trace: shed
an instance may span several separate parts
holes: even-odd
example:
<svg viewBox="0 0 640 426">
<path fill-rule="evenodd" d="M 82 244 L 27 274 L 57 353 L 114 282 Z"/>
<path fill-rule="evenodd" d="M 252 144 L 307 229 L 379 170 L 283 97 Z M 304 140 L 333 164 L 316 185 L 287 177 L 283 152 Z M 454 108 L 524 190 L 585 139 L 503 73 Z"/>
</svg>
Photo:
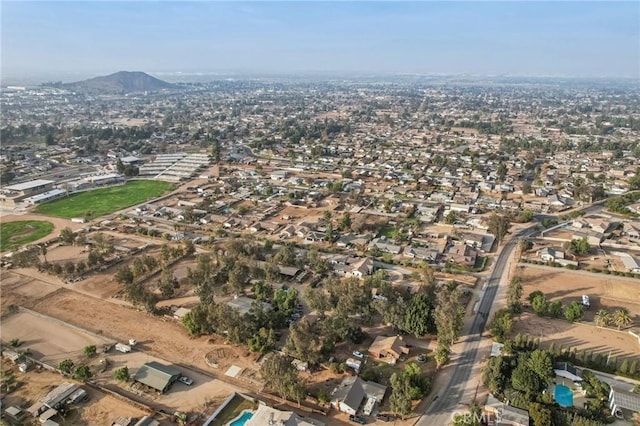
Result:
<svg viewBox="0 0 640 426">
<path fill-rule="evenodd" d="M 134 377 L 134 381 L 143 384 L 164 394 L 174 382 L 178 380 L 181 375 L 180 371 L 173 367 L 164 365 L 154 361 L 141 365 Z"/>
</svg>

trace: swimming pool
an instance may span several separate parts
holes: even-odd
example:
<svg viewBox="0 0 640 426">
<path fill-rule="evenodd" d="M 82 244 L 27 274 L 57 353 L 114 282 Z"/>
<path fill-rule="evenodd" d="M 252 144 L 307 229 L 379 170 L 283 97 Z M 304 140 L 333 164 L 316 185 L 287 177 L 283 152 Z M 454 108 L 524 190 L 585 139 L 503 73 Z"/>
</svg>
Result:
<svg viewBox="0 0 640 426">
<path fill-rule="evenodd" d="M 253 416 L 253 412 L 249 411 L 244 411 L 241 415 L 228 424 L 230 425 L 228 426 L 242 426 Z"/>
<path fill-rule="evenodd" d="M 554 388 L 554 398 L 560 406 L 565 407 L 569 407 L 573 406 L 573 394 L 572 390 L 568 387 L 562 384 L 556 384 Z"/>
</svg>

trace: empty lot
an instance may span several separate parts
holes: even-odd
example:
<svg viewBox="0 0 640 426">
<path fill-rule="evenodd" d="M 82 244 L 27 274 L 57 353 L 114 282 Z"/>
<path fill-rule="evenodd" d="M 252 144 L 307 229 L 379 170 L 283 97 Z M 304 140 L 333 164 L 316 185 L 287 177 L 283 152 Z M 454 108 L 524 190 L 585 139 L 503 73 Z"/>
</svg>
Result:
<svg viewBox="0 0 640 426">
<path fill-rule="evenodd" d="M 29 349 L 35 358 L 52 365 L 57 365 L 60 361 L 68 358 L 74 360 L 83 356 L 83 348 L 90 345 L 95 345 L 99 348 L 103 345 L 110 342 L 106 339 L 100 338 L 87 333 L 56 320 L 27 312 L 23 311 L 8 315 L 2 319 L 2 341 L 7 342 L 15 338 L 19 339 L 24 343 L 20 346 L 20 350 Z"/>
<path fill-rule="evenodd" d="M 551 300 L 560 300 L 565 305 L 573 301 L 581 301 L 581 294 L 589 295 L 591 307 L 585 314 L 585 321 L 592 321 L 595 313 L 599 309 L 606 309 L 610 311 L 623 307 L 629 309 L 632 319 L 636 324 L 640 323 L 640 281 L 636 279 L 584 272 L 585 271 L 572 271 L 560 268 L 553 268 L 527 264 L 525 268 L 519 269 L 518 275 L 522 277 L 523 285 L 523 294 L 525 299 L 533 291 L 540 290 Z"/>
</svg>

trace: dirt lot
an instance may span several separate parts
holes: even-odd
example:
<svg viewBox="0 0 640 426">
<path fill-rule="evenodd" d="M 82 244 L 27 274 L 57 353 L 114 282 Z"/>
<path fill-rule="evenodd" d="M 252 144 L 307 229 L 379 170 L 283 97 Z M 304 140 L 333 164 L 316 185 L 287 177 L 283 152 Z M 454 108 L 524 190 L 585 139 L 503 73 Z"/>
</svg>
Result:
<svg viewBox="0 0 640 426">
<path fill-rule="evenodd" d="M 154 317 L 146 313 L 127 307 L 105 302 L 95 298 L 64 289 L 62 289 L 48 297 L 35 302 L 32 309 L 119 341 L 127 341 L 132 338 L 137 338 L 145 352 L 170 361 L 193 365 L 210 371 L 204 360 L 204 354 L 218 347 L 224 347 L 226 355 L 225 359 L 220 361 L 220 371 L 213 372 L 224 373 L 224 367 L 232 363 L 244 367 L 256 367 L 244 357 L 247 348 L 225 345 L 223 341 L 205 337 L 197 338 L 190 338 L 183 327 L 176 321 L 165 318 Z M 138 328 L 141 323 L 145 325 L 143 332 Z"/>
<path fill-rule="evenodd" d="M 548 347 L 553 341 L 556 347 L 562 345 L 566 348 L 576 348 L 578 353 L 583 349 L 605 354 L 611 353 L 611 357 L 615 356 L 619 359 L 637 357 L 640 349 L 637 338 L 627 333 L 598 328 L 588 324 L 571 323 L 561 319 L 542 318 L 530 313 L 526 313 L 515 319 L 513 333 L 521 333 L 540 338 L 543 347 Z"/>
<path fill-rule="evenodd" d="M 627 278 L 620 278 L 615 276 L 577 271 L 571 271 L 560 268 L 539 267 L 535 265 L 528 265 L 520 264 L 526 268 L 520 268 L 518 274 L 522 277 L 525 299 L 532 291 L 541 290 L 550 300 L 561 300 L 564 305 L 574 301 L 580 301 L 583 294 L 589 295 L 591 307 L 585 314 L 585 321 L 592 321 L 594 315 L 597 310 L 603 308 L 611 311 L 623 307 L 628 308 L 635 323 L 640 323 L 640 281 Z"/>
<path fill-rule="evenodd" d="M 87 386 L 83 386 L 90 398 L 88 402 L 79 406 L 79 411 L 69 414 L 74 418 L 68 418 L 69 424 L 92 426 L 109 426 L 117 416 L 139 418 L 148 414 L 118 399 Z M 3 407 L 14 406 L 27 408 L 41 397 L 45 395 L 52 389 L 63 382 L 63 378 L 59 375 L 45 370 L 33 370 L 26 373 L 21 373 L 13 366 L 3 362 L 2 371 L 11 370 L 15 374 L 17 386 L 14 391 L 10 392 L 3 400 Z"/>
<path fill-rule="evenodd" d="M 99 348 L 110 341 L 103 339 L 93 336 L 49 318 L 44 318 L 28 312 L 17 312 L 2 318 L 2 339 L 5 343 L 15 338 L 25 342 L 20 346 L 20 350 L 29 349 L 35 358 L 54 366 L 64 359 L 71 359 L 75 361 L 84 357 L 83 348 L 90 345 L 95 345 Z"/>
</svg>

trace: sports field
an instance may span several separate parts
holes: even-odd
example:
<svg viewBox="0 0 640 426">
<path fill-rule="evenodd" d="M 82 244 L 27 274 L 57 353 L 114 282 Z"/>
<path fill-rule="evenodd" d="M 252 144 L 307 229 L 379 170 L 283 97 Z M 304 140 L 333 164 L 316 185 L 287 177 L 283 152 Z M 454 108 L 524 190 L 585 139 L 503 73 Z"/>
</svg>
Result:
<svg viewBox="0 0 640 426">
<path fill-rule="evenodd" d="M 20 246 L 39 239 L 51 233 L 54 227 L 52 223 L 47 221 L 42 221 L 30 220 L 28 221 L 15 221 L 3 223 L 0 224 L 0 251 L 11 250 Z"/>
<path fill-rule="evenodd" d="M 102 216 L 157 197 L 173 188 L 173 184 L 167 182 L 146 180 L 135 180 L 123 185 L 93 190 L 72 195 L 66 198 L 59 199 L 36 207 L 36 212 L 46 215 L 65 218 L 84 217 L 89 213 L 92 218 Z"/>
</svg>

